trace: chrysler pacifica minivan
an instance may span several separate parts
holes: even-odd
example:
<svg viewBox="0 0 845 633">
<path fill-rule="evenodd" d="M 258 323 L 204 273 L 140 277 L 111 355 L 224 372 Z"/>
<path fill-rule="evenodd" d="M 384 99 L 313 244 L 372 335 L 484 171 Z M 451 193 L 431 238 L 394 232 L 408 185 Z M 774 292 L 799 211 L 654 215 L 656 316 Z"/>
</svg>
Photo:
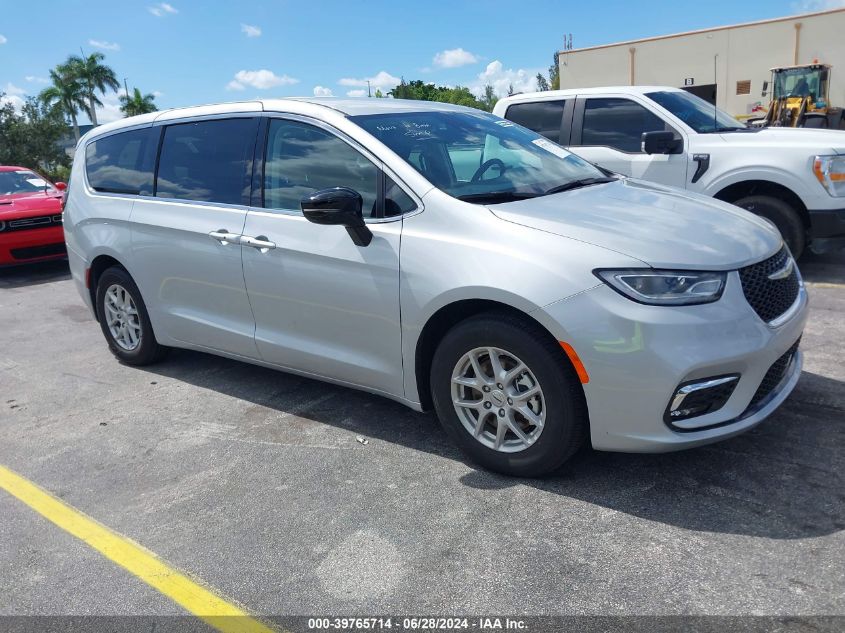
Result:
<svg viewBox="0 0 845 633">
<path fill-rule="evenodd" d="M 204 351 L 372 392 L 421 410 L 432 408 L 456 443 L 482 466 L 513 475 L 539 475 L 559 467 L 588 437 L 595 449 L 617 451 L 668 451 L 705 444 L 746 431 L 771 414 L 793 390 L 801 371 L 799 344 L 808 304 L 798 269 L 776 230 L 750 213 L 717 200 L 611 174 L 510 121 L 460 106 L 399 100 L 285 99 L 226 104 L 157 112 L 98 127 L 79 141 L 63 221 L 72 273 L 84 301 L 90 306 L 115 357 L 128 364 L 152 364 L 173 347 Z"/>
</svg>

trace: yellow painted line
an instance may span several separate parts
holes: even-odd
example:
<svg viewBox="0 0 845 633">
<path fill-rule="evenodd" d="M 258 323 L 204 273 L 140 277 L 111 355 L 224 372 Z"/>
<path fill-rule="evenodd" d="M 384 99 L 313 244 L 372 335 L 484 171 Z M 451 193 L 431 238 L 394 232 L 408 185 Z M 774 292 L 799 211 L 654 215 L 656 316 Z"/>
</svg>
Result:
<svg viewBox="0 0 845 633">
<path fill-rule="evenodd" d="M 805 280 L 805 285 L 812 287 L 827 288 L 840 288 L 845 287 L 845 284 L 841 283 L 825 282 L 806 282 Z"/>
<path fill-rule="evenodd" d="M 0 464 L 0 487 L 61 528 L 82 541 L 118 565 L 122 567 L 214 628 L 225 633 L 271 633 L 273 630 L 250 616 L 241 609 L 211 592 L 169 566 L 150 551 L 104 526 L 90 517 L 66 504 L 38 486 Z"/>
</svg>

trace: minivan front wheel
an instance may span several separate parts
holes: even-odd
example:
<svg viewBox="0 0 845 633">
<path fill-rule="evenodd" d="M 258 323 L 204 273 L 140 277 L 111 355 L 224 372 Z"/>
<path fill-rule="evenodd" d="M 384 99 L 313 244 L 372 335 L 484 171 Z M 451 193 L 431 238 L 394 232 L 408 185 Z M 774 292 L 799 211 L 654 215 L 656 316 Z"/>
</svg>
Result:
<svg viewBox="0 0 845 633">
<path fill-rule="evenodd" d="M 580 447 L 586 437 L 588 425 L 583 393 L 574 371 L 562 349 L 538 325 L 506 314 L 486 314 L 473 317 L 457 325 L 445 335 L 434 354 L 431 370 L 432 397 L 439 419 L 449 434 L 469 457 L 488 469 L 515 476 L 538 476 L 557 469 Z"/>
<path fill-rule="evenodd" d="M 113 267 L 103 272 L 98 280 L 96 296 L 96 309 L 101 328 L 111 351 L 118 359 L 132 365 L 146 365 L 160 360 L 168 350 L 156 342 L 147 311 L 139 290 L 129 274 L 123 268 Z"/>
</svg>

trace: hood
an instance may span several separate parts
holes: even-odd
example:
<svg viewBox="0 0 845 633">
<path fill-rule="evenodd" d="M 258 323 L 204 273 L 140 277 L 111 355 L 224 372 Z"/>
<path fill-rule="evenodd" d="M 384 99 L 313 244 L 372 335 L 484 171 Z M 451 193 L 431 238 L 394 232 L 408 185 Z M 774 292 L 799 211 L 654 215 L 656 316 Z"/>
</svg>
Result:
<svg viewBox="0 0 845 633">
<path fill-rule="evenodd" d="M 735 144 L 747 146 L 770 146 L 797 147 L 826 152 L 833 150 L 837 153 L 845 153 L 845 131 L 802 128 L 768 127 L 752 132 L 723 133 L 718 136 L 729 144 Z"/>
<path fill-rule="evenodd" d="M 490 210 L 498 217 L 507 221 L 603 247 L 640 260 L 655 268 L 665 268 L 725 270 L 738 268 L 770 256 L 780 248 L 782 241 L 778 232 L 766 221 L 737 207 L 699 195 L 632 179 L 624 179 L 614 182 L 526 200 L 490 206 Z"/>
<path fill-rule="evenodd" d="M 61 202 L 62 194 L 56 190 L 48 189 L 46 193 L 42 191 L 31 193 L 8 194 L 0 195 L 0 219 L 4 219 L 32 217 L 41 215 L 56 214 L 61 212 Z"/>
</svg>

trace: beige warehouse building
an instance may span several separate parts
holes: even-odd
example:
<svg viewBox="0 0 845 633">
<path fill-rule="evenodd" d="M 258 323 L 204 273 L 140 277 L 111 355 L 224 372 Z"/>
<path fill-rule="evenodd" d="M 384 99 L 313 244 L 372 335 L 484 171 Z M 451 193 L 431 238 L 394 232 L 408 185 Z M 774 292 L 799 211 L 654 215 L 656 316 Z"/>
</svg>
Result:
<svg viewBox="0 0 845 633">
<path fill-rule="evenodd" d="M 752 114 L 768 103 L 768 98 L 761 95 L 765 82 L 769 81 L 771 67 L 817 62 L 832 64 L 829 102 L 836 106 L 845 106 L 845 8 L 788 17 L 563 51 L 558 54 L 561 88 L 574 88 L 619 85 L 664 85 L 684 88 L 740 117 Z"/>
</svg>

